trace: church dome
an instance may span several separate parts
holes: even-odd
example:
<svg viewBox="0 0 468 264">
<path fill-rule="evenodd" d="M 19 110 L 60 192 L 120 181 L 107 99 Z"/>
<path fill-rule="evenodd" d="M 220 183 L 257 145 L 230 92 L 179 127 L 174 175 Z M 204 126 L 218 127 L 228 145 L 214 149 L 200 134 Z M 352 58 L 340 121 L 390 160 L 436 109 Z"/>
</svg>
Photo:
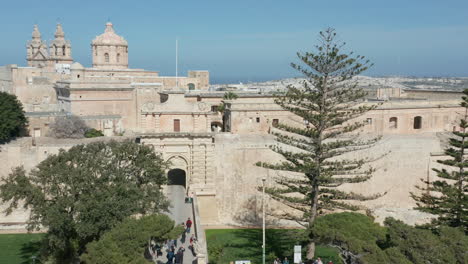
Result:
<svg viewBox="0 0 468 264">
<path fill-rule="evenodd" d="M 106 24 L 106 28 L 104 33 L 98 36 L 92 41 L 92 45 L 96 45 L 123 46 L 128 46 L 128 44 L 126 40 L 122 37 L 116 34 L 113 28 L 113 24 L 109 22 L 107 23 Z"/>
<path fill-rule="evenodd" d="M 70 69 L 73 70 L 81 70 L 85 68 L 80 64 L 81 63 L 76 62 L 75 62 L 71 65 Z"/>
</svg>

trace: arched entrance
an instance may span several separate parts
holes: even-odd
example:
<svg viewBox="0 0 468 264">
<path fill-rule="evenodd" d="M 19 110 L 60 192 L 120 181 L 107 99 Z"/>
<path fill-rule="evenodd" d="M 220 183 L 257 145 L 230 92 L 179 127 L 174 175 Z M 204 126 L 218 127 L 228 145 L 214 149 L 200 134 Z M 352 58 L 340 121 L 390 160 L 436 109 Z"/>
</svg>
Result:
<svg viewBox="0 0 468 264">
<path fill-rule="evenodd" d="M 172 169 L 168 171 L 168 185 L 182 185 L 185 189 L 186 187 L 186 173 L 184 170 L 175 168 L 177 169 Z"/>
</svg>

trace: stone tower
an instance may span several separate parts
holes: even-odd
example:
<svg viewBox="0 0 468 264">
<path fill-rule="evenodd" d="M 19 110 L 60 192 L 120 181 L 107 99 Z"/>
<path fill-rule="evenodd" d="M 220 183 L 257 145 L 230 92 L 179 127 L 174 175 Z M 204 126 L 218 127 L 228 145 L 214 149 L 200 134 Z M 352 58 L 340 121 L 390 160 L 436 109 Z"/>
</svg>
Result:
<svg viewBox="0 0 468 264">
<path fill-rule="evenodd" d="M 116 34 L 114 31 L 112 23 L 108 22 L 106 25 L 105 32 L 95 38 L 92 42 L 93 67 L 97 68 L 116 69 L 128 69 L 128 44 L 126 40 L 122 37 Z"/>
<path fill-rule="evenodd" d="M 27 58 L 28 66 L 33 67 L 43 67 L 47 66 L 48 62 L 48 55 L 47 48 L 46 44 L 42 41 L 40 32 L 37 25 L 34 25 L 34 28 L 32 34 L 32 40 L 28 41 L 27 46 Z"/>
<path fill-rule="evenodd" d="M 57 24 L 55 35 L 54 34 L 55 38 L 49 46 L 49 60 L 50 60 L 52 64 L 70 64 L 74 61 L 73 60 L 71 56 L 71 44 L 69 40 L 65 40 L 65 35 L 63 30 L 61 24 Z"/>
</svg>

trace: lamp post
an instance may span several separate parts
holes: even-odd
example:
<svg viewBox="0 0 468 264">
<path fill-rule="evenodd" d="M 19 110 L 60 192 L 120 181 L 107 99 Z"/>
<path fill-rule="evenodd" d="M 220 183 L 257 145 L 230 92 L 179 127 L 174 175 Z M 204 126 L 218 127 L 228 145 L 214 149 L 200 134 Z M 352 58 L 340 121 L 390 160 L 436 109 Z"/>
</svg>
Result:
<svg viewBox="0 0 468 264">
<path fill-rule="evenodd" d="M 265 198 L 264 200 L 265 192 L 265 184 L 266 178 L 262 178 L 262 243 L 263 241 L 262 248 L 262 263 L 265 264 Z"/>
</svg>

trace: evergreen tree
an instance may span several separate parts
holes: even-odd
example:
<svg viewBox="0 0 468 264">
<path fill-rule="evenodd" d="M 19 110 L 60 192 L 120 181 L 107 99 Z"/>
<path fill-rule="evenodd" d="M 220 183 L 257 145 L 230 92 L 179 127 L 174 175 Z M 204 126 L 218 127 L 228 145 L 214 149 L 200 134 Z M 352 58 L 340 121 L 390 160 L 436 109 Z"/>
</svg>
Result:
<svg viewBox="0 0 468 264">
<path fill-rule="evenodd" d="M 320 44 L 315 46 L 315 52 L 296 53 L 301 63 L 290 65 L 305 76 L 302 87 L 289 86 L 287 92 L 276 99 L 277 104 L 304 120 L 305 127 L 297 127 L 279 123 L 273 133 L 280 144 L 271 148 L 287 160 L 279 164 L 257 163 L 258 166 L 283 171 L 287 174 L 276 178 L 277 186 L 265 189 L 272 198 L 302 213 L 301 215 L 287 214 L 282 217 L 297 221 L 311 230 L 318 215 L 322 212 L 336 209 L 355 210 L 359 207 L 351 205 L 343 200 L 364 200 L 378 197 L 367 197 L 353 193 L 349 193 L 336 189 L 342 184 L 363 182 L 371 177 L 374 170 L 369 166 L 367 158 L 349 158 L 342 156 L 347 153 L 367 148 L 376 142 L 377 138 L 366 140 L 360 139 L 358 133 L 350 133 L 366 125 L 357 118 L 374 107 L 362 103 L 367 93 L 357 85 L 357 80 L 352 78 L 364 71 L 372 64 L 363 56 L 345 53 L 342 50 L 345 44 L 338 40 L 334 29 L 329 28 L 319 34 Z M 315 248 L 313 232 L 310 232 L 306 258 L 313 259 Z"/>
<path fill-rule="evenodd" d="M 468 89 L 464 89 L 461 105 L 465 110 L 464 115 L 459 124 L 461 131 L 456 131 L 452 132 L 453 136 L 449 141 L 449 147 L 445 150 L 445 154 L 451 158 L 443 160 L 436 161 L 448 167 L 441 169 L 433 169 L 437 174 L 438 179 L 432 182 L 427 180 L 421 179 L 425 186 L 415 186 L 422 192 L 419 195 L 412 193 L 412 197 L 417 201 L 417 210 L 437 215 L 438 219 L 433 222 L 437 225 L 444 224 L 453 227 L 462 227 L 468 234 L 468 186 L 466 180 L 468 172 L 464 169 L 468 167 L 468 161 L 465 156 L 467 155 L 466 150 L 468 147 L 468 131 L 465 130 L 468 126 Z"/>
<path fill-rule="evenodd" d="M 0 92 L 0 144 L 4 143 L 10 140 L 15 137 L 19 136 L 22 131 L 26 126 L 27 120 L 24 114 L 23 108 L 21 103 L 16 96 L 5 92 Z"/>
</svg>

